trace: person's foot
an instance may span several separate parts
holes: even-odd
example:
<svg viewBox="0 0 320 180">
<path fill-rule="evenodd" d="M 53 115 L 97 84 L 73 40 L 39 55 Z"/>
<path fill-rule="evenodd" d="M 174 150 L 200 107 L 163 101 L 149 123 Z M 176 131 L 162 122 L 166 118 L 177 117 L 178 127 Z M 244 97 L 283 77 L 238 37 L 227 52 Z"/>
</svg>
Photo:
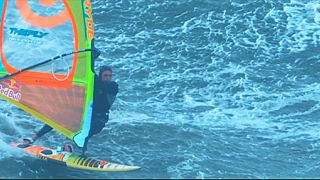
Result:
<svg viewBox="0 0 320 180">
<path fill-rule="evenodd" d="M 73 146 L 70 144 L 65 144 L 64 149 L 64 151 L 69 152 L 73 152 Z"/>
<path fill-rule="evenodd" d="M 27 138 L 23 138 L 23 140 L 22 144 L 25 144 L 23 145 L 29 146 L 30 145 L 34 142 L 32 138 L 28 137 Z"/>
</svg>

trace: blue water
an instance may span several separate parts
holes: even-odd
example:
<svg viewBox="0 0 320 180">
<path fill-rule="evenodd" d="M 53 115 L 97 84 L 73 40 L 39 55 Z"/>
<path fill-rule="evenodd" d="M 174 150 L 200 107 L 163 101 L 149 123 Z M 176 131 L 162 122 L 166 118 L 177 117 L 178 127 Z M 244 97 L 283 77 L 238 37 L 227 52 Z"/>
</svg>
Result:
<svg viewBox="0 0 320 180">
<path fill-rule="evenodd" d="M 243 0 L 135 0 L 100 0 L 93 3 L 96 26 L 96 46 L 103 52 L 96 65 L 109 64 L 114 68 L 114 77 L 120 86 L 120 91 L 111 113 L 111 118 L 107 127 L 90 141 L 88 154 L 115 162 L 143 166 L 142 170 L 126 173 L 101 173 L 69 169 L 53 165 L 34 159 L 7 146 L 5 143 L 20 139 L 18 137 L 32 134 L 42 126 L 41 122 L 9 104 L 1 101 L 0 128 L 0 177 L 5 178 L 320 178 L 320 144 L 319 140 L 320 98 L 320 70 L 320 2 L 316 0 L 259 0 L 255 1 Z M 36 143 L 53 147 L 66 140 L 58 132 L 51 132 Z"/>
</svg>

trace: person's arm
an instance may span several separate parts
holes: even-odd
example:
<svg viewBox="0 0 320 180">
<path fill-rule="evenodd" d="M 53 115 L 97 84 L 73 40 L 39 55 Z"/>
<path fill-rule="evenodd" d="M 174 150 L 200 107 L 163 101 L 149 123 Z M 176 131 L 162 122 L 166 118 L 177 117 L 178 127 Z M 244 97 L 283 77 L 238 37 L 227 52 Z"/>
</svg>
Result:
<svg viewBox="0 0 320 180">
<path fill-rule="evenodd" d="M 118 84 L 116 82 L 112 81 L 110 82 L 105 83 L 106 86 L 104 87 L 107 89 L 105 89 L 107 93 L 107 97 L 109 106 L 111 107 L 115 100 L 117 94 L 119 90 Z"/>
<path fill-rule="evenodd" d="M 117 94 L 119 90 L 118 84 L 116 82 L 112 81 L 108 81 L 107 83 L 106 81 L 106 85 L 105 89 L 106 87 L 106 92 L 109 94 L 117 95 Z"/>
<path fill-rule="evenodd" d="M 92 42 L 92 52 L 94 60 L 98 58 L 100 56 L 101 52 L 100 50 L 95 47 L 95 39 L 93 39 Z"/>
<path fill-rule="evenodd" d="M 93 52 L 92 52 L 93 54 L 93 58 L 96 59 L 100 56 L 101 52 L 100 50 L 95 47 L 93 47 Z"/>
</svg>

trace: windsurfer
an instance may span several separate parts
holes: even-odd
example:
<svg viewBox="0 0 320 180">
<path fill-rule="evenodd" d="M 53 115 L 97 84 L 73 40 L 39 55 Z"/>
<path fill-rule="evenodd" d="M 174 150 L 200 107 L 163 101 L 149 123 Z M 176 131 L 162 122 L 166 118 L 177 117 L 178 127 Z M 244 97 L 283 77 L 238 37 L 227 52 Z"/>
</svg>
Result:
<svg viewBox="0 0 320 180">
<path fill-rule="evenodd" d="M 102 66 L 98 75 L 95 75 L 94 99 L 93 106 L 92 120 L 90 129 L 89 134 L 85 140 L 84 148 L 83 146 L 82 150 L 82 154 L 86 153 L 88 140 L 94 135 L 100 133 L 105 126 L 108 121 L 109 117 L 109 110 L 115 100 L 116 96 L 118 92 L 118 84 L 114 81 L 112 81 L 112 69 L 108 66 Z M 45 134 L 51 131 L 53 129 L 49 125 L 45 124 L 37 133 L 30 138 L 23 139 L 23 143 L 27 145 L 32 143 Z M 70 144 L 66 144 L 64 150 L 67 151 L 72 152 L 72 147 Z"/>
</svg>

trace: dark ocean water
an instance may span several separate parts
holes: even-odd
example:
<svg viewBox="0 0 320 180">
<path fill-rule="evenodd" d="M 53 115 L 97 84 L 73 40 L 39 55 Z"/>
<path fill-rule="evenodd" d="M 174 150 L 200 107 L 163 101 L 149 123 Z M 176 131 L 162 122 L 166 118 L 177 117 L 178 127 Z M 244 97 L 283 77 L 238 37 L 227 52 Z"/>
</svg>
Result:
<svg viewBox="0 0 320 180">
<path fill-rule="evenodd" d="M 142 170 L 126 173 L 101 173 L 69 169 L 45 163 L 11 148 L 6 143 L 19 140 L 19 136 L 28 136 L 37 131 L 42 126 L 41 122 L 2 100 L 0 106 L 0 177 L 5 178 L 320 178 L 320 125 L 319 121 L 320 117 L 320 70 L 320 1 L 316 0 L 183 0 L 98 0 L 93 3 L 95 16 L 96 46 L 103 52 L 96 64 L 96 68 L 103 64 L 108 64 L 113 67 L 115 80 L 119 83 L 120 91 L 112 111 L 108 126 L 90 141 L 88 155 L 120 163 L 142 166 Z M 66 139 L 56 132 L 51 132 L 36 143 L 54 148 Z"/>
</svg>

